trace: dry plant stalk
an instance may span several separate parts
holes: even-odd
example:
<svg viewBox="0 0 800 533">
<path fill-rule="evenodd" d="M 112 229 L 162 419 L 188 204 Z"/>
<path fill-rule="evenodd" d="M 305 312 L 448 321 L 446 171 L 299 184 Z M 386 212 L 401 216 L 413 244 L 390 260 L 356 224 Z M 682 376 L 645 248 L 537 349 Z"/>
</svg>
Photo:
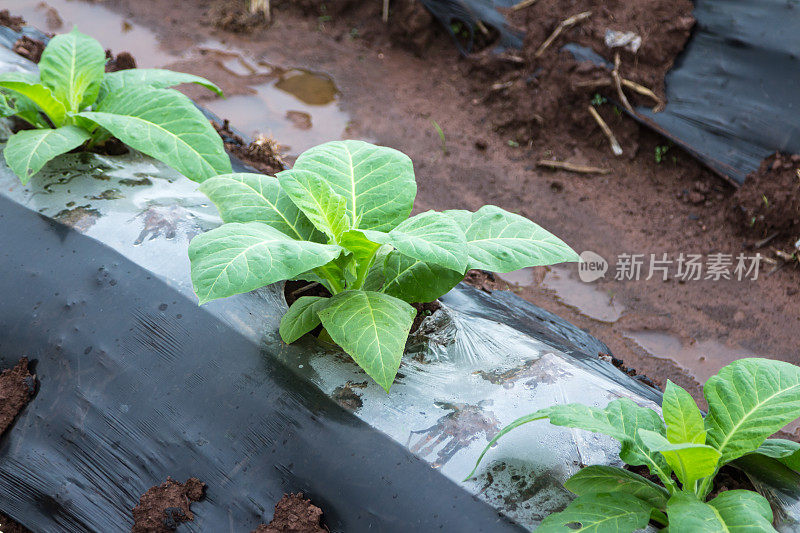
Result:
<svg viewBox="0 0 800 533">
<path fill-rule="evenodd" d="M 271 21 L 271 17 L 270 0 L 250 0 L 250 11 L 253 15 L 260 12 L 263 13 L 267 21 Z"/>
<path fill-rule="evenodd" d="M 563 31 L 587 19 L 591 16 L 591 11 L 586 11 L 570 17 L 561 22 L 554 31 L 537 50 L 533 58 L 539 58 L 544 52 L 555 40 Z"/>
<path fill-rule="evenodd" d="M 511 7 L 511 11 L 517 11 L 525 8 L 531 6 L 537 2 L 539 0 L 522 0 L 522 1 L 515 5 Z"/>
<path fill-rule="evenodd" d="M 592 105 L 588 105 L 588 109 L 590 114 L 598 124 L 606 137 L 608 138 L 610 145 L 615 156 L 619 156 L 622 155 L 623 151 L 619 143 L 611 130 L 607 124 Z"/>
<path fill-rule="evenodd" d="M 578 165 L 564 161 L 548 160 L 538 160 L 537 166 L 550 168 L 585 174 L 602 174 L 604 175 L 610 173 L 610 169 L 588 166 Z"/>
<path fill-rule="evenodd" d="M 388 23 L 389 15 L 389 1 L 391 0 L 383 0 L 382 19 L 384 23 Z"/>
<path fill-rule="evenodd" d="M 612 72 L 612 77 L 614 81 L 620 101 L 627 111 L 634 115 L 635 113 L 622 88 L 621 78 L 619 73 L 619 69 L 621 62 L 620 56 L 618 52 L 615 55 L 615 61 L 614 68 Z"/>
<path fill-rule="evenodd" d="M 652 90 L 642 85 L 627 79 L 621 77 L 621 83 L 623 87 L 630 89 L 637 93 L 653 100 L 656 104 L 652 111 L 659 112 L 663 110 L 665 104 Z M 589 80 L 575 83 L 575 87 L 610 87 L 615 85 L 613 80 L 607 79 L 601 79 L 597 80 Z"/>
</svg>

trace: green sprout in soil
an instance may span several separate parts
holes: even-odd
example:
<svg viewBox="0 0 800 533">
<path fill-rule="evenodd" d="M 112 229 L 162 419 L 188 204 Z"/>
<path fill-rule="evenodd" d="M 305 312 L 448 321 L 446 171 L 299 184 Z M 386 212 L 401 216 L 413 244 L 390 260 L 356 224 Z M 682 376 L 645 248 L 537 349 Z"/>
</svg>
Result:
<svg viewBox="0 0 800 533">
<path fill-rule="evenodd" d="M 508 140 L 507 143 L 509 147 L 516 148 L 520 147 L 520 143 L 514 140 Z"/>
<path fill-rule="evenodd" d="M 556 405 L 517 419 L 505 428 L 490 442 L 477 461 L 504 435 L 523 424 L 546 419 L 552 424 L 608 435 L 621 443 L 620 459 L 629 466 L 646 467 L 654 482 L 629 470 L 610 466 L 594 465 L 580 469 L 564 486 L 578 497 L 561 512 L 552 514 L 541 523 L 536 533 L 583 531 L 630 533 L 654 524 L 662 531 L 679 532 L 716 532 L 739 531 L 775 533 L 772 508 L 766 498 L 751 490 L 726 490 L 709 500 L 719 469 L 746 455 L 762 455 L 777 470 L 786 467 L 800 473 L 800 443 L 769 437 L 800 417 L 800 367 L 785 362 L 755 358 L 745 358 L 726 366 L 706 382 L 703 393 L 710 409 L 705 418 L 688 392 L 668 380 L 664 394 L 661 415 L 653 409 L 645 408 L 626 398 L 612 400 L 605 409 L 576 404 Z"/>
<path fill-rule="evenodd" d="M 448 151 L 446 142 L 446 138 L 442 128 L 440 126 L 435 120 L 431 120 L 432 123 L 440 139 L 441 146 L 441 150 L 444 155 L 448 155 Z"/>
<path fill-rule="evenodd" d="M 189 247 L 192 283 L 201 303 L 246 292 L 288 279 L 320 284 L 331 296 L 302 296 L 293 303 L 282 319 L 279 331 L 284 342 L 292 343 L 321 325 L 320 337 L 334 341 L 387 392 L 397 373 L 410 329 L 418 311 L 410 304 L 432 302 L 456 286 L 470 268 L 506 272 L 533 266 L 580 260 L 578 255 L 559 239 L 526 218 L 493 206 L 485 206 L 475 212 L 456 210 L 441 212 L 427 211 L 409 218 L 417 191 L 412 161 L 397 150 L 358 141 L 334 141 L 312 148 L 298 158 L 293 168 L 273 177 L 257 174 L 233 174 L 218 176 L 203 182 L 200 188 L 217 207 L 225 224 L 193 239 Z"/>
<path fill-rule="evenodd" d="M 12 72 L 0 74 L 0 117 L 17 117 L 35 128 L 22 130 L 10 136 L 3 154 L 8 165 L 24 184 L 53 158 L 79 147 L 90 149 L 114 137 L 135 149 L 171 165 L 189 178 L 199 181 L 231 170 L 231 165 L 220 138 L 208 121 L 188 97 L 168 87 L 186 83 L 197 83 L 221 95 L 221 90 L 209 81 L 197 76 L 158 69 L 136 69 L 104 73 L 106 59 L 104 50 L 97 41 L 73 29 L 71 33 L 55 36 L 42 53 L 38 73 Z"/>
<path fill-rule="evenodd" d="M 600 93 L 596 93 L 592 99 L 591 104 L 596 107 L 600 106 L 606 103 L 607 103 L 607 99 L 599 94 Z"/>
<path fill-rule="evenodd" d="M 665 157 L 671 146 L 669 145 L 659 145 L 655 147 L 655 161 L 657 164 L 661 164 Z"/>
</svg>

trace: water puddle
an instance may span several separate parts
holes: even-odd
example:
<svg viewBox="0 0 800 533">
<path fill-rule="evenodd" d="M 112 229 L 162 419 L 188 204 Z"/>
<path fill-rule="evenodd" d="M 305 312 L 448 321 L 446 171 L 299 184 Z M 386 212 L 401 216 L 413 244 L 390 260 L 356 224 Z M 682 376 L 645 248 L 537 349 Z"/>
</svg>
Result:
<svg viewBox="0 0 800 533">
<path fill-rule="evenodd" d="M 626 309 L 623 305 L 615 301 L 613 296 L 600 289 L 597 285 L 580 281 L 572 268 L 561 266 L 546 267 L 543 275 L 541 268 L 527 268 L 504 274 L 497 274 L 501 279 L 512 285 L 522 287 L 532 287 L 539 286 L 554 291 L 558 300 L 564 304 L 575 309 L 583 315 L 598 321 L 609 323 L 616 322 L 622 316 Z"/>
<path fill-rule="evenodd" d="M 708 378 L 717 373 L 719 369 L 739 359 L 747 357 L 753 357 L 756 355 L 740 347 L 730 347 L 716 340 L 695 341 L 683 342 L 677 337 L 666 332 L 652 331 L 640 331 L 638 332 L 625 332 L 625 337 L 633 341 L 651 356 L 674 361 L 700 383 L 704 383 Z"/>
<path fill-rule="evenodd" d="M 173 61 L 178 58 L 159 46 L 159 41 L 155 34 L 148 29 L 133 24 L 101 4 L 69 0 L 14 0 L 11 14 L 22 16 L 28 24 L 46 32 L 57 33 L 69 32 L 75 25 L 82 32 L 95 38 L 106 48 L 116 52 L 127 51 L 133 54 L 139 67 L 147 68 L 160 67 Z"/>
<path fill-rule="evenodd" d="M 339 108 L 339 92 L 331 77 L 303 69 L 285 68 L 254 59 L 249 53 L 214 40 L 200 43 L 174 54 L 161 46 L 155 32 L 134 24 L 99 3 L 70 0 L 17 0 L 12 13 L 24 17 L 28 24 L 47 32 L 62 33 L 77 25 L 81 31 L 99 40 L 103 46 L 115 52 L 128 51 L 134 56 L 140 68 L 163 68 L 180 61 L 180 70 L 191 72 L 192 65 L 197 65 L 200 74 L 223 86 L 223 81 L 235 84 L 241 94 L 235 94 L 223 99 L 203 99 L 202 104 L 220 117 L 229 119 L 235 128 L 252 137 L 262 134 L 275 138 L 288 155 L 296 155 L 313 146 L 327 141 L 341 139 L 350 117 Z"/>
</svg>

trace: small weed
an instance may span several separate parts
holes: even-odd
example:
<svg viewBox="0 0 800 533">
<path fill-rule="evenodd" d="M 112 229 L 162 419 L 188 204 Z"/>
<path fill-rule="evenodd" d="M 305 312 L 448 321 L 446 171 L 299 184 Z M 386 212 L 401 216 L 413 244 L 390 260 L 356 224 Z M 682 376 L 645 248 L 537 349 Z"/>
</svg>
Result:
<svg viewBox="0 0 800 533">
<path fill-rule="evenodd" d="M 515 148 L 517 148 L 520 146 L 519 142 L 512 140 L 508 140 L 507 142 L 508 146 Z"/>
<path fill-rule="evenodd" d="M 661 164 L 666 154 L 670 150 L 671 145 L 660 145 L 655 147 L 655 161 L 657 164 Z"/>
<path fill-rule="evenodd" d="M 607 103 L 607 98 L 606 98 L 602 96 L 598 93 L 596 93 L 592 99 L 590 104 L 596 107 L 597 107 L 606 103 Z"/>
<path fill-rule="evenodd" d="M 431 120 L 432 123 L 437 132 L 440 139 L 442 152 L 444 155 L 448 155 L 448 151 L 447 147 L 445 134 L 440 126 L 435 120 Z"/>
</svg>

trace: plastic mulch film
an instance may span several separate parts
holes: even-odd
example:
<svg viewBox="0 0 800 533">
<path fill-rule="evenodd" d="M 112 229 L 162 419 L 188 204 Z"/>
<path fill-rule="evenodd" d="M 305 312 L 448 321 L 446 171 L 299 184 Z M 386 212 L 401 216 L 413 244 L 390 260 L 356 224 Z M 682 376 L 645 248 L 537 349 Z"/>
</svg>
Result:
<svg viewBox="0 0 800 533">
<path fill-rule="evenodd" d="M 490 27 L 499 33 L 499 39 L 497 45 L 501 48 L 518 48 L 522 46 L 522 34 L 508 26 L 504 16 L 496 9 L 510 7 L 515 4 L 517 0 L 421 0 L 422 4 L 444 25 L 446 29 L 454 38 L 457 46 L 463 54 L 471 53 L 476 31 L 483 24 L 483 28 Z M 462 23 L 464 30 L 468 33 L 469 37 L 466 43 L 459 42 L 452 26 L 457 23 Z"/>
<path fill-rule="evenodd" d="M 189 281 L 188 244 L 192 237 L 220 224 L 215 208 L 190 180 L 151 158 L 132 152 L 121 157 L 81 153 L 62 156 L 24 186 L 3 163 L 0 170 L 0 255 L 2 307 L 0 311 L 0 367 L 8 367 L 24 354 L 36 360 L 40 391 L 0 443 L 0 509 L 34 531 L 129 531 L 129 511 L 143 492 L 169 476 L 178 479 L 195 476 L 208 485 L 208 499 L 193 506 L 195 521 L 184 526 L 191 531 L 238 531 L 267 518 L 282 492 L 304 490 L 322 507 L 332 531 L 389 530 L 511 531 L 516 526 L 501 519 L 478 497 L 510 520 L 529 528 L 570 501 L 562 483 L 584 464 L 619 464 L 617 443 L 610 438 L 542 423 L 529 424 L 504 437 L 488 454 L 475 479 L 462 482 L 487 442 L 504 426 L 520 416 L 555 403 L 579 402 L 600 407 L 621 396 L 656 409 L 661 396 L 598 357 L 609 349 L 573 325 L 506 292 L 484 293 L 463 284 L 442 298 L 442 309 L 427 317 L 409 343 L 398 377 L 389 395 L 367 377 L 345 353 L 325 349 L 308 337 L 290 346 L 281 342 L 277 329 L 286 306 L 280 285 L 198 306 Z M 764 492 L 789 516 L 796 516 L 796 498 L 765 487 Z M 7 54 L 0 47 L 0 70 L 36 67 Z M 51 223 L 51 218 L 84 234 Z"/>
</svg>

